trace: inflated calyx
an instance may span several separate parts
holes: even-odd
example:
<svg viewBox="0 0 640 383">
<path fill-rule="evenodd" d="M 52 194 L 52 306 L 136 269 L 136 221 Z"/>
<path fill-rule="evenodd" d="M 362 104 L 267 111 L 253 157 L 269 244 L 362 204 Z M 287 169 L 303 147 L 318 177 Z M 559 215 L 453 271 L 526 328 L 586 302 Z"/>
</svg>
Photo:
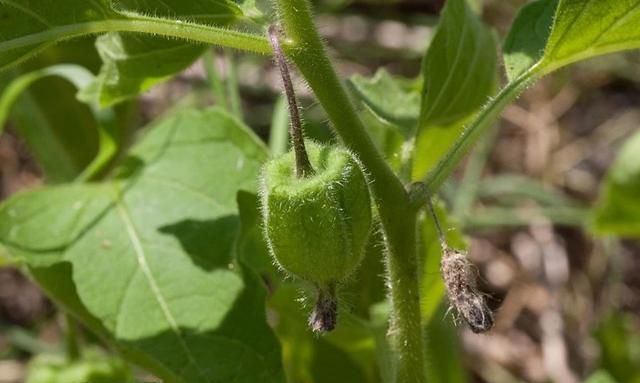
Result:
<svg viewBox="0 0 640 383">
<path fill-rule="evenodd" d="M 294 153 L 290 152 L 267 163 L 263 169 L 261 190 L 264 231 L 272 255 L 279 266 L 287 272 L 314 284 L 318 290 L 318 302 L 310 320 L 312 328 L 319 331 L 331 330 L 335 324 L 335 286 L 349 277 L 361 262 L 372 226 L 371 203 L 367 181 L 359 163 L 348 150 L 332 146 L 323 146 L 307 140 L 308 157 L 313 169 L 312 173 L 304 177 L 296 177 Z"/>
</svg>

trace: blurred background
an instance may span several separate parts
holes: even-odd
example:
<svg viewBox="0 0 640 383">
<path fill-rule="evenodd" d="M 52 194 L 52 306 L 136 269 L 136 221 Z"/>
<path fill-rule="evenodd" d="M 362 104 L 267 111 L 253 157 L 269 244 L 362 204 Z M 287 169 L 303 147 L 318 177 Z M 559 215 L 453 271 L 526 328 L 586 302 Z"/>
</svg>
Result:
<svg viewBox="0 0 640 383">
<path fill-rule="evenodd" d="M 584 229 L 586 209 L 598 198 L 602 179 L 621 145 L 640 125 L 640 54 L 630 53 L 604 57 L 575 65 L 544 78 L 504 111 L 498 133 L 481 144 L 483 149 L 472 152 L 479 180 L 474 215 L 454 214 L 458 226 L 469 236 L 470 256 L 479 269 L 483 291 L 488 292 L 490 305 L 496 309 L 496 327 L 487 335 L 475 335 L 463 326 L 458 326 L 465 365 L 473 382 L 580 382 L 595 371 L 606 370 L 618 383 L 640 382 L 640 241 L 593 237 Z M 421 59 L 433 32 L 443 0 L 316 0 L 319 28 L 329 44 L 332 58 L 344 79 L 355 74 L 371 77 L 380 67 L 395 75 L 412 78 L 419 74 Z M 49 78 L 38 82 L 20 99 L 0 140 L 0 199 L 43 182 L 41 164 L 35 159 L 47 153 L 34 153 L 41 125 L 48 125 L 54 138 L 58 132 L 71 132 L 79 149 L 69 163 L 87 163 L 95 152 L 98 139 L 74 128 L 91 115 L 87 107 L 74 100 L 74 88 L 61 79 Z M 0 266 L 0 383 L 22 383 L 28 362 L 36 355 L 63 349 L 64 316 L 40 291 L 13 266 Z M 225 81 L 238 84 L 239 96 L 235 105 L 247 122 L 266 141 L 280 89 L 279 74 L 269 58 L 212 49 L 208 57 Z M 177 77 L 152 89 L 140 98 L 117 106 L 128 127 L 139 127 L 174 108 L 186 105 L 209 105 L 216 102 L 204 62 L 200 60 Z M 60 44 L 17 69 L 24 72 L 56 63 L 75 61 L 96 72 L 101 64 L 97 53 L 85 54 L 94 45 L 90 38 Z M 503 37 L 523 0 L 483 0 L 483 18 Z M 305 85 L 298 82 L 298 94 L 303 105 L 310 135 L 323 140 L 331 138 L 326 119 Z M 462 182 L 455 179 L 444 188 L 445 200 L 456 199 Z M 125 141 L 135 136 L 134 128 L 122 134 Z M 17 124 L 28 134 L 15 135 Z M 545 206 L 532 214 L 530 206 Z"/>
</svg>

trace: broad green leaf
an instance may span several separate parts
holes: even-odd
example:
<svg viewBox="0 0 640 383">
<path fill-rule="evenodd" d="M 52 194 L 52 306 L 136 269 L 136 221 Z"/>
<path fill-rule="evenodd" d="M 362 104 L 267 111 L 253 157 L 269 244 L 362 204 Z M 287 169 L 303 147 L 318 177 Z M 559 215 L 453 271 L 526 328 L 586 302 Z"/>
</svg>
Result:
<svg viewBox="0 0 640 383">
<path fill-rule="evenodd" d="M 555 12 L 558 4 L 558 0 L 536 0 L 525 5 L 518 13 L 514 21 L 510 31 L 504 43 L 503 50 L 504 60 L 506 72 L 509 80 L 513 80 L 523 73 L 537 62 L 543 55 L 551 29 Z"/>
<path fill-rule="evenodd" d="M 591 57 L 624 50 L 640 48 L 640 2 L 635 0 L 597 1 L 591 0 L 560 0 L 556 13 L 553 28 L 546 47 L 542 64 L 545 72 Z"/>
<path fill-rule="evenodd" d="M 96 41 L 96 46 L 104 63 L 95 84 L 84 93 L 83 98 L 96 98 L 101 105 L 109 105 L 144 92 L 156 84 L 181 71 L 194 62 L 204 51 L 207 46 L 162 38 L 128 33 L 110 33 L 99 37 Z M 133 12 L 139 14 L 153 13 L 155 17 L 170 17 L 176 19 L 186 19 L 192 22 L 203 24 L 226 25 L 241 14 L 240 8 L 229 0 L 188 1 L 172 0 L 159 3 L 152 1 L 125 0 L 117 2 L 117 10 L 123 12 Z"/>
<path fill-rule="evenodd" d="M 353 92 L 362 102 L 373 113 L 380 118 L 392 124 L 403 128 L 402 131 L 406 136 L 413 134 L 417 120 L 420 108 L 420 96 L 417 89 L 406 81 L 403 84 L 399 79 L 393 78 L 385 69 L 379 69 L 373 77 L 369 79 L 358 75 L 353 76 L 348 82 Z"/>
<path fill-rule="evenodd" d="M 255 190 L 258 169 L 266 158 L 266 150 L 256 137 L 232 118 L 218 110 L 203 112 L 189 110 L 174 115 L 155 126 L 134 150 L 113 181 L 97 184 L 82 184 L 45 188 L 16 195 L 0 207 L 0 242 L 36 270 L 36 278 L 51 287 L 54 280 L 62 280 L 67 293 L 54 296 L 80 317 L 90 319 L 90 327 L 100 327 L 133 360 L 148 368 L 167 382 L 282 382 L 279 345 L 266 323 L 264 309 L 265 288 L 259 278 L 233 259 L 233 247 L 238 228 L 236 194 L 238 190 Z M 64 265 L 71 265 L 73 286 L 64 281 Z"/>
<path fill-rule="evenodd" d="M 640 133 L 635 133 L 624 145 L 614 163 L 609 170 L 595 210 L 594 229 L 601 234 L 612 234 L 635 237 L 640 236 Z"/>
<path fill-rule="evenodd" d="M 436 33 L 428 49 L 422 68 L 424 82 L 419 122 L 419 131 L 432 126 L 443 126 L 459 121 L 475 111 L 485 102 L 493 90 L 496 76 L 496 42 L 493 32 L 483 24 L 478 15 L 471 9 L 466 0 L 447 0 Z"/>
<path fill-rule="evenodd" d="M 572 63 L 608 53 L 640 48 L 640 4 L 634 0 L 601 1 L 581 0 L 538 0 L 524 7 L 514 22 L 505 43 L 505 62 L 510 81 L 535 66 L 537 73 L 544 74 Z"/>
<path fill-rule="evenodd" d="M 437 165 L 463 131 L 470 118 L 487 99 L 494 89 L 496 81 L 496 43 L 494 33 L 484 25 L 479 17 L 465 0 L 448 0 L 444 9 L 435 35 L 428 49 L 422 68 L 424 83 L 422 90 L 422 100 L 411 175 L 412 179 L 421 179 Z"/>
</svg>

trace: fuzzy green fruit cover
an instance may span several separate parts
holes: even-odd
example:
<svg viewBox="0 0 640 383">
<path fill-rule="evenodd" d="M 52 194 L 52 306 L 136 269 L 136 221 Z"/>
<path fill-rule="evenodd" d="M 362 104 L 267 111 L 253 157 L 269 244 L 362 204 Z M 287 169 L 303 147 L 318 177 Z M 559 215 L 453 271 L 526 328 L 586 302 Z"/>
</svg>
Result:
<svg viewBox="0 0 640 383">
<path fill-rule="evenodd" d="M 270 251 L 280 267 L 293 275 L 321 286 L 326 286 L 344 281 L 353 273 L 362 260 L 372 225 L 371 202 L 366 178 L 359 163 L 348 150 L 331 146 L 324 146 L 307 140 L 308 157 L 315 172 L 310 176 L 296 178 L 294 153 L 290 152 L 267 163 L 263 169 L 261 191 L 264 230 Z"/>
</svg>

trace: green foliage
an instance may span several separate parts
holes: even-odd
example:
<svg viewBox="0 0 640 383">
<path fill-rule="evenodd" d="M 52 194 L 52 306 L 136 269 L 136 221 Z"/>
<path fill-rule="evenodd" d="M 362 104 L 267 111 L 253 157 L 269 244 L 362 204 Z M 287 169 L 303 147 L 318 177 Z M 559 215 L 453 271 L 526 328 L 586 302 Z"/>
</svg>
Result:
<svg viewBox="0 0 640 383">
<path fill-rule="evenodd" d="M 107 356 L 95 350 L 86 350 L 79 360 L 68 360 L 61 356 L 43 354 L 30 362 L 26 379 L 26 383 L 125 383 L 133 382 L 131 375 L 127 367 L 120 359 Z"/>
<path fill-rule="evenodd" d="M 637 318 L 630 314 L 618 313 L 609 313 L 596 330 L 595 335 L 599 342 L 601 349 L 601 367 L 606 371 L 610 381 L 636 383 L 640 382 L 640 327 L 637 322 Z M 604 373 L 600 373 L 599 379 L 604 379 Z M 596 379 L 595 376 L 590 379 Z"/>
<path fill-rule="evenodd" d="M 444 9 L 434 37 L 426 53 L 422 69 L 424 79 L 419 124 L 421 130 L 434 126 L 448 125 L 463 119 L 482 105 L 493 90 L 495 81 L 497 56 L 495 38 L 490 29 L 483 24 L 479 17 L 469 6 L 466 0 L 448 0 Z"/>
<path fill-rule="evenodd" d="M 420 97 L 417 89 L 408 82 L 402 84 L 397 78 L 393 78 L 386 70 L 382 69 L 377 72 L 373 78 L 368 79 L 358 75 L 353 76 L 349 81 L 352 90 L 369 110 L 371 110 L 375 115 L 383 120 L 400 127 L 405 136 L 413 135 L 420 108 Z"/>
<path fill-rule="evenodd" d="M 148 90 L 152 86 L 187 67 L 203 53 L 206 47 L 201 44 L 194 44 L 157 37 L 153 37 L 136 34 L 108 33 L 96 39 L 96 47 L 104 63 L 95 82 L 84 97 L 96 98 L 101 105 L 109 105 Z M 122 13 L 148 14 L 152 12 L 155 17 L 170 18 L 208 25 L 224 26 L 242 15 L 236 4 L 228 0 L 212 0 L 200 2 L 170 1 L 163 1 L 159 7 L 156 2 L 126 0 L 117 2 L 117 10 Z"/>
<path fill-rule="evenodd" d="M 265 146 L 239 122 L 221 110 L 175 112 L 153 126 L 112 173 L 105 172 L 121 146 L 120 115 L 116 109 L 98 109 L 137 95 L 188 66 L 211 44 L 268 54 L 272 51 L 263 36 L 227 29 L 233 22 L 251 20 L 258 30 L 270 12 L 262 1 L 181 1 L 42 0 L 25 2 L 0 1 L 0 67 L 16 69 L 1 80 L 0 122 L 8 115 L 46 173 L 48 186 L 19 194 L 0 205 L 0 257 L 21 263 L 47 293 L 100 337 L 112 343 L 125 358 L 144 367 L 168 383 L 215 382 L 282 382 L 286 377 L 293 382 L 423 382 L 425 370 L 430 381 L 466 382 L 454 329 L 442 317 L 444 288 L 438 274 L 441 253 L 433 221 L 421 218 L 405 190 L 405 181 L 423 179 L 434 195 L 472 145 L 492 126 L 502 109 L 541 76 L 570 63 L 603 54 L 640 47 L 640 8 L 637 1 L 535 0 L 521 9 L 503 45 L 508 84 L 494 97 L 497 63 L 495 34 L 479 19 L 477 1 L 448 0 L 417 79 L 404 80 L 381 70 L 371 80 L 355 76 L 348 84 L 364 110 L 357 114 L 328 59 L 305 0 L 277 0 L 277 11 L 286 36 L 281 44 L 323 106 L 343 145 L 327 155 L 311 144 L 311 158 L 319 174 L 300 181 L 292 176 L 292 155 L 267 164 L 264 214 L 280 219 L 275 232 L 270 218 L 265 226 L 281 266 L 310 281 L 344 281 L 337 330 L 324 338 L 314 337 L 305 325 L 308 308 L 298 303 L 300 285 L 286 281 L 268 257 L 257 194 L 258 172 L 268 158 Z M 593 226 L 602 234 L 639 235 L 639 135 L 626 144 L 607 178 Z M 509 197 L 532 199 L 557 215 L 555 221 L 574 224 L 582 219 L 584 210 L 560 194 L 524 179 L 502 178 L 479 184 L 465 207 L 472 208 L 473 198 L 499 199 L 504 206 L 464 225 L 492 226 L 488 220 L 513 216 Z M 637 381 L 637 340 L 621 321 L 610 320 L 597 333 L 603 347 L 603 369 L 589 381 Z M 72 363 L 38 360 L 32 367 L 33 383 L 95 381 L 105 365 L 88 358 Z M 52 45 L 79 36 L 96 47 L 103 64 L 96 77 L 77 66 L 49 66 L 67 59 L 96 72 L 93 49 L 60 56 L 54 61 L 30 59 L 37 53 L 58 51 Z M 276 154 L 286 151 L 286 109 L 281 101 L 270 146 Z M 302 198 L 304 206 L 292 206 L 287 199 L 272 203 L 276 188 Z M 447 240 L 452 247 L 465 247 L 460 231 L 446 230 Z M 88 106 L 71 99 L 76 89 L 54 76 L 71 80 Z M 441 223 L 449 230 L 445 206 L 437 206 Z M 240 118 L 238 98 L 232 95 L 228 106 Z M 273 176 L 279 162 L 288 172 Z M 562 217 L 563 208 L 572 209 L 572 218 Z M 363 257 L 361 273 L 352 273 Z M 372 220 L 378 226 L 369 239 Z M 218 98 L 225 93 L 217 81 Z M 422 343 L 423 329 L 431 341 Z M 424 367 L 423 350 L 431 362 Z"/>
<path fill-rule="evenodd" d="M 604 54 L 640 47 L 640 29 L 634 28 L 640 21 L 640 10 L 637 3 L 631 0 L 612 2 L 573 0 L 539 0 L 526 5 L 518 15 L 505 42 L 505 61 L 510 81 L 530 70 L 542 74 L 547 73 L 571 63 Z"/>
<path fill-rule="evenodd" d="M 421 106 L 415 148 L 412 178 L 419 179 L 432 169 L 449 149 L 464 128 L 469 119 L 486 101 L 495 88 L 497 55 L 495 37 L 492 31 L 484 25 L 476 13 L 465 0 L 451 0 L 446 3 L 435 35 L 427 51 L 422 68 L 423 81 Z"/>
<path fill-rule="evenodd" d="M 636 133 L 623 146 L 615 162 L 608 172 L 594 215 L 594 228 L 598 233 L 640 237 L 640 134 Z"/>
<path fill-rule="evenodd" d="M 86 311 L 74 313 L 84 318 L 88 313 L 102 325 L 110 337 L 133 358 L 170 382 L 219 381 L 227 379 L 276 382 L 281 380 L 278 346 L 264 319 L 264 289 L 257 277 L 243 266 L 234 262 L 233 245 L 237 229 L 236 191 L 240 189 L 255 190 L 258 169 L 266 156 L 264 147 L 246 129 L 222 112 L 214 110 L 207 112 L 184 111 L 158 124 L 132 152 L 114 180 L 97 184 L 82 184 L 45 188 L 16 195 L 0 208 L 0 239 L 10 252 L 34 267 L 36 279 L 60 279 L 68 269 L 55 266 L 69 264 L 73 267 L 72 279 L 79 302 L 70 293 L 55 297 L 72 310 L 80 303 Z M 194 167 L 202 170 L 197 173 L 191 172 Z M 44 231 L 41 222 L 48 222 Z"/>
<path fill-rule="evenodd" d="M 269 249 L 280 267 L 298 277 L 322 286 L 343 281 L 352 274 L 362 260 L 371 229 L 371 203 L 366 179 L 359 164 L 351 153 L 343 149 L 319 145 L 307 140 L 308 155 L 315 173 L 301 178 L 296 177 L 294 151 L 290 152 L 267 163 L 263 171 L 261 184 L 263 223 Z"/>
</svg>

